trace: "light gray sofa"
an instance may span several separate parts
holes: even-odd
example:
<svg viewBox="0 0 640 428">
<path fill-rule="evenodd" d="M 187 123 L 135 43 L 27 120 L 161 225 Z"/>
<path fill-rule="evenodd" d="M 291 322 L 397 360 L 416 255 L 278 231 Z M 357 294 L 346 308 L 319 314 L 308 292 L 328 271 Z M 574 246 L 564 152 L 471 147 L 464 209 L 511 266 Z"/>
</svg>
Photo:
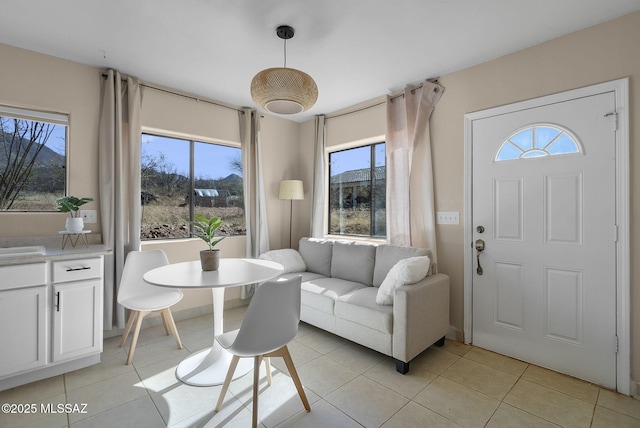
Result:
<svg viewBox="0 0 640 428">
<path fill-rule="evenodd" d="M 344 241 L 303 238 L 299 242 L 298 259 L 292 263 L 291 255 L 296 250 L 277 250 L 260 256 L 286 264 L 284 278 L 302 274 L 301 320 L 305 322 L 395 358 L 397 372 L 408 373 L 410 361 L 433 344 L 442 346 L 449 327 L 449 277 L 427 267 L 431 273 L 423 279 L 410 285 L 402 285 L 395 289 L 392 305 L 377 305 L 376 300 L 378 289 L 393 266 L 400 260 L 420 256 L 431 256 L 427 249 L 357 243 Z M 278 251 L 288 251 L 277 257 Z M 282 255 L 289 254 L 283 260 Z"/>
</svg>

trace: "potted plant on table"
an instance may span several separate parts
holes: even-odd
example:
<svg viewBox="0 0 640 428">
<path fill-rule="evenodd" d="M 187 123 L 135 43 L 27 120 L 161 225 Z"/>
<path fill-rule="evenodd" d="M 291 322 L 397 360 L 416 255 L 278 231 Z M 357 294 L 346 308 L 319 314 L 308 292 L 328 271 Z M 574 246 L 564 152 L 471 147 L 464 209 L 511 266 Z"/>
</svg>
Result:
<svg viewBox="0 0 640 428">
<path fill-rule="evenodd" d="M 219 249 L 213 248 L 226 237 L 218 237 L 216 235 L 217 230 L 222 224 L 222 219 L 219 217 L 207 217 L 201 214 L 195 214 L 195 220 L 190 223 L 194 226 L 194 235 L 207 243 L 209 249 L 200 251 L 200 257 L 202 270 L 207 271 L 214 271 L 218 269 L 219 265 L 220 253 Z"/>
<path fill-rule="evenodd" d="M 66 220 L 66 230 L 69 232 L 78 233 L 82 231 L 84 226 L 83 218 L 79 214 L 79 207 L 89 202 L 93 201 L 93 198 L 85 197 L 80 198 L 73 196 L 65 196 L 67 197 L 60 198 L 55 201 L 59 212 L 68 212 L 69 216 Z"/>
</svg>

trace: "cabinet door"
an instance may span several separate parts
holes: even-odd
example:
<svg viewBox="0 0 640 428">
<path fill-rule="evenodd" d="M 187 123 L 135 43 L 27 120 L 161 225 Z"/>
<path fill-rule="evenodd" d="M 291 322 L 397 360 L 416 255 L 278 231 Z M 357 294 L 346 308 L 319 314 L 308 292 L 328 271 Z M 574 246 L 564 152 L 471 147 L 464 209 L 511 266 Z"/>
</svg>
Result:
<svg viewBox="0 0 640 428">
<path fill-rule="evenodd" d="M 62 360 L 94 354 L 102 351 L 102 279 L 95 279 L 53 285 L 53 361 L 57 362 Z"/>
<path fill-rule="evenodd" d="M 0 377 L 11 374 L 44 366 L 47 362 L 47 287 L 43 286 L 10 290 L 0 292 Z"/>
</svg>

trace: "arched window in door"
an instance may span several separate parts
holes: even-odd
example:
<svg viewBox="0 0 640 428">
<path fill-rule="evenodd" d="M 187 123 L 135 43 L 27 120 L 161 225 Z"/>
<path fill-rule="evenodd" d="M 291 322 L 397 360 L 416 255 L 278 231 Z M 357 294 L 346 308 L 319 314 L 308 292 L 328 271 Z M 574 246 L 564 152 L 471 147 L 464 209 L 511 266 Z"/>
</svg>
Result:
<svg viewBox="0 0 640 428">
<path fill-rule="evenodd" d="M 504 141 L 497 153 L 495 161 L 500 161 L 570 154 L 581 153 L 582 151 L 577 140 L 570 132 L 555 125 L 541 124 L 526 127 L 515 132 Z"/>
</svg>

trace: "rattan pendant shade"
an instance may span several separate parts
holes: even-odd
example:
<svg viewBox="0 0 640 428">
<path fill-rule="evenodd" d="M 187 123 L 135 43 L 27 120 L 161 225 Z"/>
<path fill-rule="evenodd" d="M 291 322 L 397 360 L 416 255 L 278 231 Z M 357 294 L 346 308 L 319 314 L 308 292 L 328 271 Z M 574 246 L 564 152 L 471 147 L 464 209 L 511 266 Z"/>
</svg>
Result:
<svg viewBox="0 0 640 428">
<path fill-rule="evenodd" d="M 255 103 L 268 111 L 278 114 L 296 114 L 307 110 L 315 104 L 318 96 L 318 89 L 316 83 L 308 74 L 296 69 L 286 67 L 286 62 L 285 67 L 271 68 L 263 70 L 256 74 L 252 80 L 250 89 L 252 97 Z M 286 61 L 286 40 L 293 37 L 294 31 L 290 26 L 280 26 L 277 30 L 277 36 L 285 40 L 285 61 Z"/>
<path fill-rule="evenodd" d="M 314 80 L 307 74 L 294 68 L 270 68 L 261 71 L 255 75 L 251 83 L 251 94 L 254 102 L 269 111 L 274 113 L 283 114 L 293 114 L 305 111 L 312 107 L 316 102 L 318 95 L 318 90 Z"/>
</svg>

